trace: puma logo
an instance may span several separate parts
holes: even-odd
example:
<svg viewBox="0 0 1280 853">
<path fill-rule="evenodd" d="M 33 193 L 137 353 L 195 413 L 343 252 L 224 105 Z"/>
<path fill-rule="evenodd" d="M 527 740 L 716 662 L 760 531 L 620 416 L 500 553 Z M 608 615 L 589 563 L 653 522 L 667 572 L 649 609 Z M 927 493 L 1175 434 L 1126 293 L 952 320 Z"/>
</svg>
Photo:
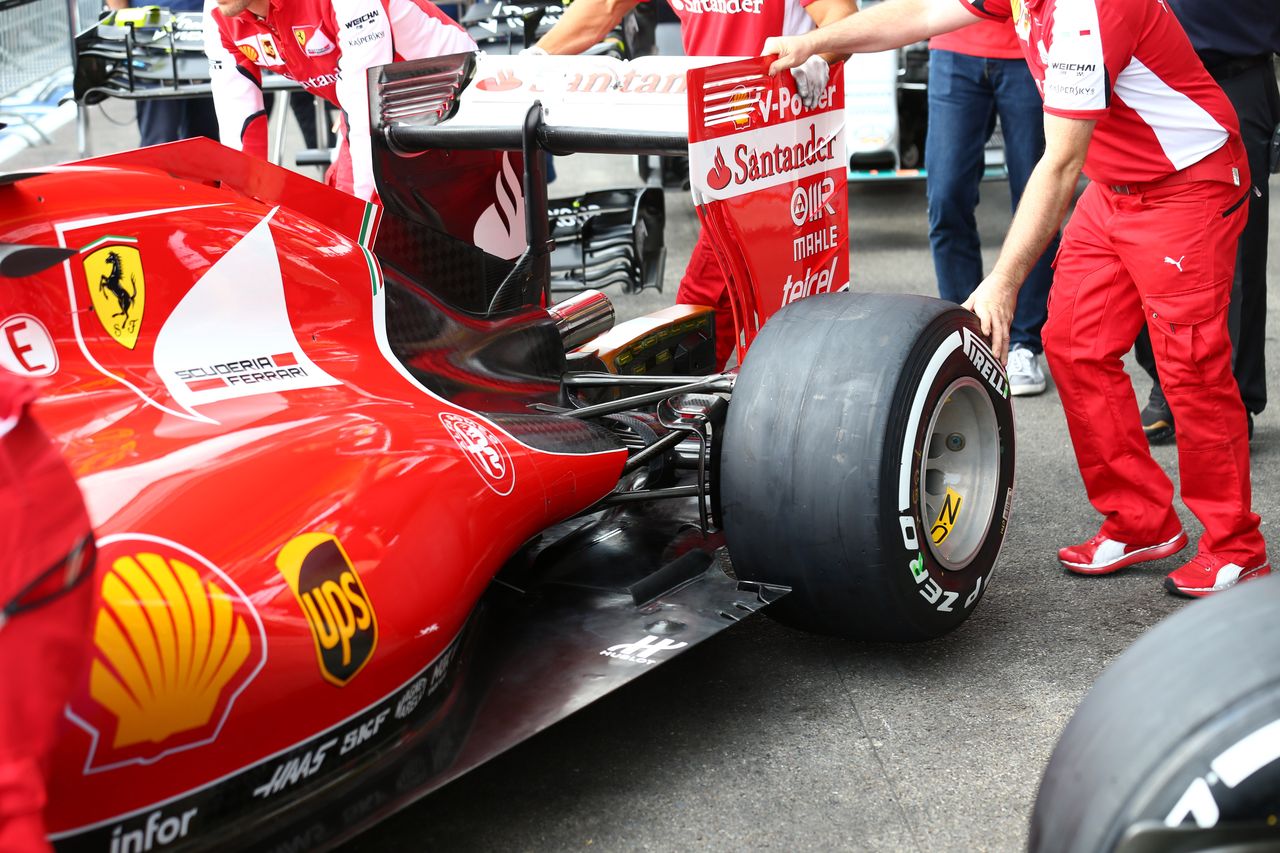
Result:
<svg viewBox="0 0 1280 853">
<path fill-rule="evenodd" d="M 1164 259 L 1164 263 L 1172 265 L 1176 267 L 1180 273 L 1183 272 L 1182 262 L 1185 258 L 1185 255 L 1176 260 L 1173 259 L 1167 256 Z"/>
</svg>

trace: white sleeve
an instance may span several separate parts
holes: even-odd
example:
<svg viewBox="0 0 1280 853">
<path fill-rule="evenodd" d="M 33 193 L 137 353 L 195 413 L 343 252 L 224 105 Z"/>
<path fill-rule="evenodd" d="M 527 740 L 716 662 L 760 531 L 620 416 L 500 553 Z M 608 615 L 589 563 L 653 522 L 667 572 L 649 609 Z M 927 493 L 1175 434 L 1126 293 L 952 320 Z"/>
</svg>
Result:
<svg viewBox="0 0 1280 853">
<path fill-rule="evenodd" d="M 204 47 L 209 64 L 211 85 L 221 142 L 229 147 L 265 157 L 265 113 L 260 74 L 256 66 L 241 61 L 242 57 L 228 49 L 218 25 L 221 13 L 217 11 L 216 0 L 206 0 L 203 22 Z"/>
<path fill-rule="evenodd" d="M 339 107 L 346 113 L 347 135 L 352 167 L 353 193 L 361 199 L 369 200 L 374 192 L 366 75 L 368 68 L 390 63 L 394 56 L 390 22 L 380 0 L 332 0 L 337 26 L 337 42 L 340 53 L 335 89 Z"/>
</svg>

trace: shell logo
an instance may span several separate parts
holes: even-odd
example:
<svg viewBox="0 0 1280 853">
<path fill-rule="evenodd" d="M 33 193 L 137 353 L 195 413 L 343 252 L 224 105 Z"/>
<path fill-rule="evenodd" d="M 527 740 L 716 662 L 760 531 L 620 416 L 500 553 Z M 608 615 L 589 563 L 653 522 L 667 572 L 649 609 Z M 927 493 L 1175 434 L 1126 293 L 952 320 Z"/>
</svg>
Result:
<svg viewBox="0 0 1280 853">
<path fill-rule="evenodd" d="M 237 46 L 241 53 L 252 62 L 257 62 L 259 57 L 258 51 L 253 46 L 246 44 L 239 44 Z"/>
<path fill-rule="evenodd" d="M 749 91 L 745 87 L 739 86 L 734 89 L 729 100 L 729 109 L 734 129 L 744 129 L 751 121 L 751 111 L 754 105 L 754 99 Z"/>
<path fill-rule="evenodd" d="M 67 715 L 94 737 L 85 769 L 86 773 L 133 763 L 149 763 L 173 752 L 214 742 L 238 697 L 266 663 L 266 638 L 261 620 L 250 601 L 228 575 L 195 552 L 171 541 L 139 534 L 105 537 L 100 543 L 100 594 L 92 627 L 93 653 L 86 694 L 72 702 Z"/>
</svg>

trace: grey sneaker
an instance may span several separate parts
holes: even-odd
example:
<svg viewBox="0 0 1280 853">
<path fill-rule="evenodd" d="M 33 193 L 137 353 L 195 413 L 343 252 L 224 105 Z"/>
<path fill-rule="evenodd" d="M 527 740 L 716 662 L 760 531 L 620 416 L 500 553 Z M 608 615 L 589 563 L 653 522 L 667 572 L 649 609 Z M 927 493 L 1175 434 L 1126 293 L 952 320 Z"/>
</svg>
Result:
<svg viewBox="0 0 1280 853">
<path fill-rule="evenodd" d="M 1010 349 L 1007 369 L 1010 386 L 1010 394 L 1014 396 L 1035 395 L 1043 393 L 1046 388 L 1046 379 L 1036 353 L 1023 345 L 1015 345 Z"/>
</svg>

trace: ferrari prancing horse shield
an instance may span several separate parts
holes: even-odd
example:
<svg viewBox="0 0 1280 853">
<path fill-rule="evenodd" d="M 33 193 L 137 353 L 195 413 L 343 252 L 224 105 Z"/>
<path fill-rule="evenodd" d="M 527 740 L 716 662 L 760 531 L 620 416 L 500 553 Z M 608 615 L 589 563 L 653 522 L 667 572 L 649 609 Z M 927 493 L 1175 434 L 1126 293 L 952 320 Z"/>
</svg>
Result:
<svg viewBox="0 0 1280 853">
<path fill-rule="evenodd" d="M 98 249 L 83 260 L 87 285 L 95 313 L 106 332 L 117 342 L 129 349 L 133 349 L 137 342 L 145 306 L 145 283 L 140 254 L 135 246 L 116 243 Z"/>
</svg>

